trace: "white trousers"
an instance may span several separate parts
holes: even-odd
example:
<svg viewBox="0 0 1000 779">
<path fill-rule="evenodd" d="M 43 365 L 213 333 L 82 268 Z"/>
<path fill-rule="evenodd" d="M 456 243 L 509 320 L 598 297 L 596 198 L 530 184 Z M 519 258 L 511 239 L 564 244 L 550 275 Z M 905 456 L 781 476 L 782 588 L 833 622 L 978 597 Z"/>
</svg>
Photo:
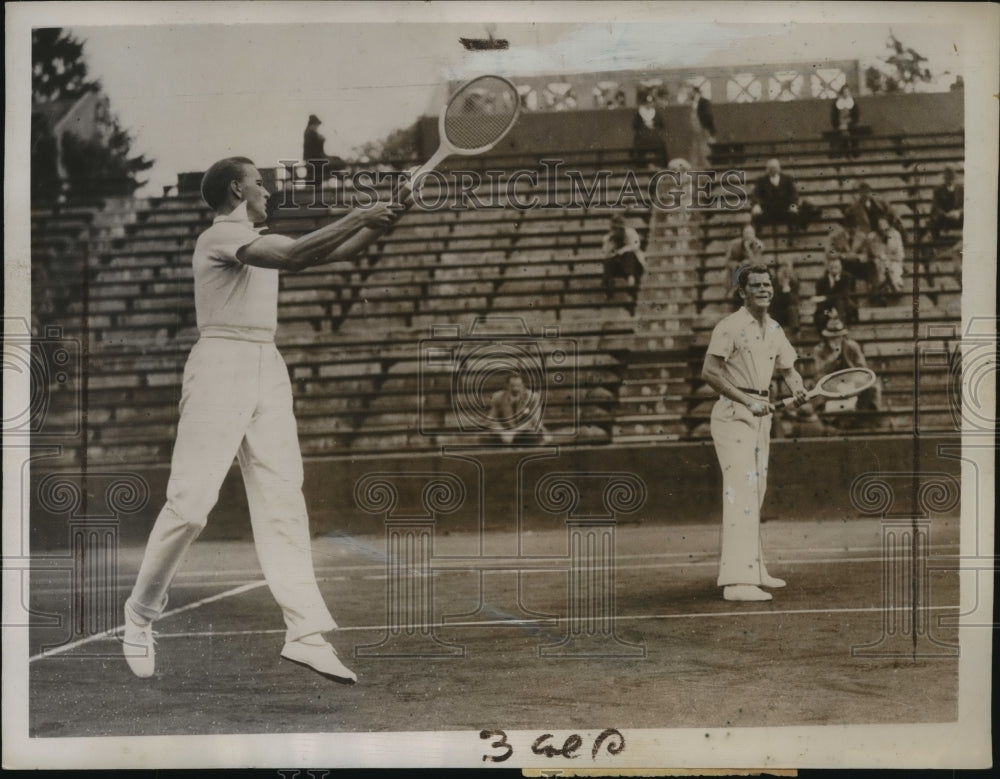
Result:
<svg viewBox="0 0 1000 779">
<path fill-rule="evenodd" d="M 722 472 L 723 496 L 722 541 L 718 585 L 760 585 L 767 574 L 760 540 L 760 510 L 766 490 L 771 422 L 771 416 L 754 417 L 747 407 L 722 397 L 713 408 L 710 425 L 713 441 Z"/>
<path fill-rule="evenodd" d="M 307 513 L 302 489 L 303 471 L 287 369 L 274 344 L 219 338 L 201 338 L 194 346 L 185 365 L 178 428 L 167 489 L 167 500 L 154 525 L 128 606 L 137 614 L 151 621 L 160 618 L 166 606 L 168 590 L 189 546 L 203 529 L 234 457 L 238 458 L 246 489 L 256 550 L 265 579 L 284 616 L 287 641 L 337 627 L 321 596 L 314 573 Z"/>
</svg>

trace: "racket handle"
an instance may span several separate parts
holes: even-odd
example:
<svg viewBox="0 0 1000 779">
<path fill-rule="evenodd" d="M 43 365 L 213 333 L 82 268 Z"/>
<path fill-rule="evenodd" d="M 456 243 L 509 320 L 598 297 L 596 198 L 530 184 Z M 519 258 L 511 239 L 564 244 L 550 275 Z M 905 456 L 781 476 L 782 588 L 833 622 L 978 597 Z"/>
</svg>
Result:
<svg viewBox="0 0 1000 779">
<path fill-rule="evenodd" d="M 403 185 L 397 193 L 392 206 L 394 210 L 404 213 L 410 210 L 416 202 L 411 196 L 412 190 L 409 185 Z"/>
<path fill-rule="evenodd" d="M 795 396 L 791 396 L 781 400 L 774 404 L 776 410 L 783 410 L 792 406 L 795 402 Z M 815 389 L 807 392 L 806 395 L 806 401 L 810 400 L 818 394 Z"/>
</svg>

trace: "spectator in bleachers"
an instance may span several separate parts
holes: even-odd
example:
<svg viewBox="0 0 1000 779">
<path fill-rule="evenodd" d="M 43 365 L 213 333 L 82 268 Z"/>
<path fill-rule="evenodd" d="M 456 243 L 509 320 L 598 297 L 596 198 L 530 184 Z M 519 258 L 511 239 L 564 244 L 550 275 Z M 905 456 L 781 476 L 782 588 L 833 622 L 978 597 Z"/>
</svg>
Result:
<svg viewBox="0 0 1000 779">
<path fill-rule="evenodd" d="M 867 234 L 858 232 L 850 225 L 849 220 L 842 216 L 839 221 L 830 227 L 825 250 L 827 260 L 836 259 L 841 261 L 843 269 L 858 279 L 863 280 L 872 289 L 875 285 L 874 265 L 869 261 L 866 244 L 867 240 Z"/>
<path fill-rule="evenodd" d="M 743 227 L 741 238 L 734 239 L 728 244 L 726 258 L 727 262 L 729 285 L 728 297 L 733 303 L 734 310 L 738 310 L 743 304 L 743 299 L 738 289 L 738 275 L 741 269 L 749 265 L 759 264 L 763 262 L 764 244 L 757 238 L 755 228 L 751 223 Z"/>
<path fill-rule="evenodd" d="M 307 182 L 314 185 L 321 183 L 325 176 L 324 168 L 326 167 L 325 138 L 319 132 L 318 128 L 322 121 L 313 113 L 309 117 L 303 138 L 303 151 L 302 158 L 306 164 L 308 172 Z"/>
<path fill-rule="evenodd" d="M 311 114 L 308 119 L 306 130 L 304 131 L 303 144 L 303 160 L 309 160 L 325 158 L 325 153 L 324 148 L 325 142 L 325 138 L 320 134 L 318 129 L 321 121 L 316 115 Z"/>
<path fill-rule="evenodd" d="M 491 427 L 504 443 L 520 443 L 538 441 L 540 436 L 545 440 L 545 430 L 541 419 L 542 405 L 536 393 L 525 385 L 524 378 L 520 373 L 512 372 L 507 376 L 505 387 L 493 393 L 490 399 L 488 411 Z"/>
<path fill-rule="evenodd" d="M 663 115 L 657 108 L 653 94 L 647 94 L 644 100 L 637 110 L 632 122 L 633 136 L 633 149 L 634 161 L 637 166 L 649 163 L 656 168 L 665 168 L 669 158 L 666 142 L 666 125 Z"/>
<path fill-rule="evenodd" d="M 701 95 L 700 89 L 694 87 L 691 93 L 691 107 L 690 122 L 692 134 L 692 140 L 689 161 L 694 170 L 704 170 L 708 168 L 708 159 L 710 152 L 710 146 L 714 141 L 716 130 L 710 101 Z"/>
<path fill-rule="evenodd" d="M 646 261 L 641 245 L 641 238 L 635 229 L 627 226 L 623 215 L 615 213 L 610 222 L 610 230 L 604 239 L 602 249 L 604 260 L 603 283 L 608 298 L 610 299 L 613 293 L 615 278 L 624 278 L 630 287 L 637 291 L 646 266 Z"/>
<path fill-rule="evenodd" d="M 778 262 L 775 274 L 775 283 L 774 296 L 771 307 L 771 315 L 792 337 L 797 338 L 800 332 L 799 299 L 799 289 L 800 285 L 791 258 L 785 257 Z"/>
<path fill-rule="evenodd" d="M 303 154 L 302 158 L 308 168 L 308 183 L 315 185 L 321 184 L 330 172 L 344 170 L 348 167 L 346 162 L 338 157 L 328 157 L 325 151 L 325 137 L 319 133 L 320 119 L 312 113 L 309 117 L 303 138 Z"/>
<path fill-rule="evenodd" d="M 855 200 L 850 204 L 845 215 L 845 225 L 850 229 L 866 237 L 876 229 L 879 217 L 886 217 L 895 229 L 902 231 L 902 222 L 891 205 L 885 200 L 872 194 L 871 186 L 866 182 L 862 182 L 858 187 L 858 192 Z"/>
<path fill-rule="evenodd" d="M 766 173 L 757 180 L 750 196 L 752 221 L 755 231 L 759 234 L 763 226 L 769 224 L 782 224 L 787 225 L 790 235 L 794 236 L 806 226 L 815 215 L 815 208 L 810 204 L 800 202 L 793 176 L 782 173 L 778 159 L 769 159 L 766 165 Z"/>
<path fill-rule="evenodd" d="M 826 272 L 817 282 L 816 286 L 814 324 L 815 329 L 818 333 L 824 330 L 829 319 L 835 314 L 839 320 L 852 324 L 856 322 L 858 314 L 857 303 L 854 297 L 857 282 L 852 275 L 843 270 L 842 261 L 834 256 L 828 259 Z"/>
<path fill-rule="evenodd" d="M 878 281 L 876 288 L 874 302 L 884 305 L 890 302 L 903 290 L 904 260 L 904 249 L 901 235 L 897 229 L 893 227 L 886 216 L 878 217 L 876 230 L 869 234 L 867 245 L 869 256 L 876 269 Z"/>
<path fill-rule="evenodd" d="M 933 194 L 931 215 L 929 226 L 932 237 L 937 240 L 943 230 L 961 230 L 963 226 L 964 188 L 960 185 L 955 183 L 955 171 L 950 167 L 946 167 L 943 172 L 944 182 L 933 190 Z"/>
<path fill-rule="evenodd" d="M 850 368 L 864 368 L 868 367 L 863 351 L 857 342 L 847 337 L 848 331 L 843 322 L 834 312 L 821 332 L 821 340 L 813 349 L 814 371 L 817 378 L 833 372 Z M 881 410 L 881 385 L 877 381 L 874 386 L 862 393 L 855 399 L 851 398 L 844 401 L 833 401 L 837 410 Z M 835 407 L 825 404 L 823 410 L 832 412 Z M 818 404 L 824 401 L 817 399 Z"/>
<path fill-rule="evenodd" d="M 858 106 L 851 93 L 849 86 L 845 84 L 840 90 L 837 97 L 831 102 L 831 124 L 835 134 L 832 146 L 833 157 L 844 153 L 851 158 L 857 157 L 857 142 L 855 134 L 859 122 L 860 114 Z"/>
</svg>

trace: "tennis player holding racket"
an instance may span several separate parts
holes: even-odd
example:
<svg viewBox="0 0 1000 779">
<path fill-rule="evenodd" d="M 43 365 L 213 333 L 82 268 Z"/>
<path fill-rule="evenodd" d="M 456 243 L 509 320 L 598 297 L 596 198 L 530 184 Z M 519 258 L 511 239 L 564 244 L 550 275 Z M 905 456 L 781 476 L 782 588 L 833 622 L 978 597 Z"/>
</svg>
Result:
<svg viewBox="0 0 1000 779">
<path fill-rule="evenodd" d="M 359 256 L 397 218 L 398 210 L 383 202 L 354 212 L 298 239 L 277 235 L 260 235 L 255 225 L 266 220 L 269 194 L 256 167 L 248 158 L 232 157 L 213 163 L 202 180 L 202 197 L 215 214 L 214 222 L 197 240 L 193 257 L 194 292 L 199 339 L 189 354 L 184 371 L 179 420 L 165 502 L 153 526 L 134 588 L 125 606 L 123 650 L 130 669 L 139 677 L 149 677 L 156 671 L 152 625 L 166 608 L 168 590 L 188 548 L 204 527 L 234 457 L 238 459 L 245 482 L 256 549 L 266 582 L 283 612 L 287 632 L 281 656 L 337 681 L 354 682 L 355 674 L 344 666 L 322 634 L 336 627 L 317 586 L 312 563 L 309 526 L 302 488 L 303 472 L 287 368 L 273 341 L 277 323 L 278 273 Z"/>
<path fill-rule="evenodd" d="M 773 295 L 773 280 L 764 265 L 749 265 L 740 271 L 737 285 L 744 306 L 720 322 L 713 330 L 704 362 L 702 377 L 721 396 L 713 408 L 711 419 L 711 433 L 722 472 L 723 490 L 723 521 L 721 559 L 717 584 L 723 587 L 723 598 L 732 601 L 771 601 L 772 595 L 761 588 L 783 587 L 786 582 L 769 574 L 764 562 L 760 536 L 760 509 L 765 495 L 772 414 L 776 407 L 770 402 L 769 388 L 774 371 L 780 373 L 793 393 L 796 405 L 806 402 L 807 397 L 801 376 L 794 368 L 796 354 L 779 324 L 767 314 Z"/>
<path fill-rule="evenodd" d="M 356 682 L 356 675 L 344 665 L 322 634 L 337 627 L 317 587 L 312 562 L 306 505 L 302 491 L 303 473 L 287 369 L 273 342 L 277 323 L 278 273 L 358 257 L 413 203 L 411 193 L 420 184 L 419 177 L 451 154 L 479 154 L 493 147 L 516 121 L 519 107 L 515 85 L 499 77 L 485 76 L 467 83 L 453 95 L 441 113 L 441 146 L 429 162 L 414 174 L 395 205 L 377 202 L 297 239 L 274 234 L 260 235 L 255 225 L 266 220 L 269 194 L 255 165 L 245 157 L 230 157 L 212 164 L 202 180 L 202 197 L 215 214 L 214 222 L 197 240 L 193 260 L 196 314 L 200 336 L 185 364 L 179 421 L 165 503 L 152 529 L 138 576 L 125 608 L 123 651 L 131 671 L 141 678 L 155 673 L 155 651 L 152 624 L 164 614 L 169 587 L 191 543 L 205 526 L 225 476 L 236 456 L 244 476 L 256 549 L 266 582 L 283 612 L 287 632 L 281 657 L 339 682 Z"/>
</svg>

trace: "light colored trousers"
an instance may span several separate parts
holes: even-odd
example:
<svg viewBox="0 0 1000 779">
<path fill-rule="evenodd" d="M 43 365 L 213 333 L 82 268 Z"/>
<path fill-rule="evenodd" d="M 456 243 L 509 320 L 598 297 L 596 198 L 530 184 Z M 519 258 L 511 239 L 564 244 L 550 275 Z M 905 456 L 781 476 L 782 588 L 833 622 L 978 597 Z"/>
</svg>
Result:
<svg viewBox="0 0 1000 779">
<path fill-rule="evenodd" d="M 185 365 L 178 428 L 167 489 L 167 500 L 154 525 L 128 606 L 144 619 L 157 620 L 167 604 L 167 592 L 189 546 L 202 531 L 235 455 L 239 462 L 245 484 L 256 551 L 265 579 L 285 618 L 287 641 L 337 627 L 320 594 L 313 567 L 307 512 L 302 490 L 303 472 L 287 369 L 274 344 L 204 336 L 194 346 Z"/>
<path fill-rule="evenodd" d="M 763 577 L 768 575 L 763 558 L 760 535 L 760 510 L 766 490 L 771 422 L 772 416 L 754 417 L 747 407 L 722 397 L 713 408 L 710 425 L 711 433 L 722 472 L 723 506 L 722 543 L 718 585 L 761 585 Z"/>
</svg>

